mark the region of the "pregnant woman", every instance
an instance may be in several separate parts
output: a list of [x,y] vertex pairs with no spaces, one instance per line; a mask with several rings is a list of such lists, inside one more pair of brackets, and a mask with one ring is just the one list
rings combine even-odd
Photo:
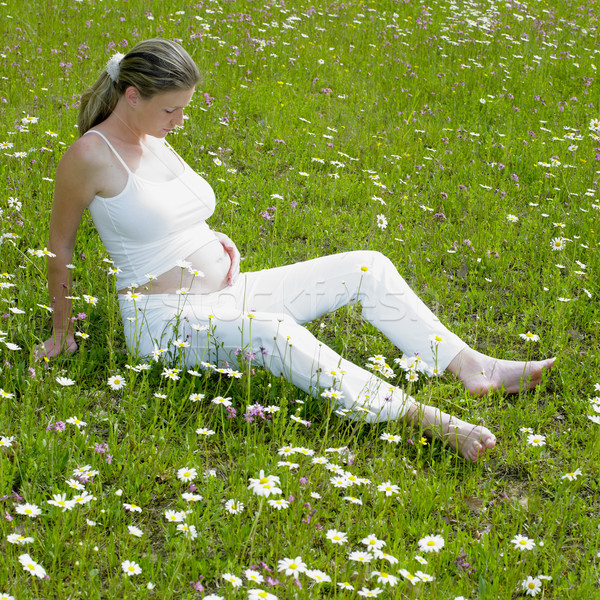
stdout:
[[431,406],[422,405],[396,387],[342,357],[313,336],[302,324],[347,304],[361,302],[363,317],[380,330],[407,356],[415,356],[430,369],[454,373],[472,394],[482,395],[493,389],[513,393],[536,386],[553,361],[521,362],[498,360],[477,352],[443,326],[412,291],[390,261],[380,253],[368,251],[349,252],[255,272],[239,273],[240,253],[227,235],[211,230],[206,222],[215,209],[215,196],[209,184],[186,164],[165,140],[169,132],[183,124],[184,110],[191,100],[201,74],[183,47],[167,39],[149,39],[138,44],[125,55],[114,55],[94,86],[83,94],[78,122],[80,136],[63,156],[56,173],[55,194],[50,226],[49,249],[56,255],[48,262],[48,285],[53,309],[53,334],[37,351],[49,357],[77,349],[71,322],[71,277],[68,269],[83,211],[88,209],[117,270],[117,289],[127,345],[132,355],[143,357],[162,352],[191,367],[205,362],[235,364],[240,352],[314,396],[324,395],[341,406],[350,418],[363,418],[371,422],[400,418],[443,440],[473,462],[497,443],[489,429],[457,419]]

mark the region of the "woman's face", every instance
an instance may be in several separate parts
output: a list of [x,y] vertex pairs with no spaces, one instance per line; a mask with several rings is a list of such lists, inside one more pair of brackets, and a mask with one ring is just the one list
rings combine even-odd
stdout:
[[154,137],[163,138],[177,126],[182,126],[184,121],[184,109],[190,102],[194,92],[194,88],[186,90],[174,90],[160,93],[155,95],[148,99],[139,98],[136,108],[136,111],[140,127],[146,133]]

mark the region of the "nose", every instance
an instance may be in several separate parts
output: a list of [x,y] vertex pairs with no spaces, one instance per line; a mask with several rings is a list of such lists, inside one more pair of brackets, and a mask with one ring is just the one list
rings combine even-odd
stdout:
[[182,126],[184,121],[184,116],[183,109],[178,109],[174,114],[173,122],[175,126]]

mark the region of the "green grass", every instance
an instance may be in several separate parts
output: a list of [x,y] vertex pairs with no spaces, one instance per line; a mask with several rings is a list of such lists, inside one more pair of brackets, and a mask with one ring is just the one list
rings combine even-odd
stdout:
[[[365,2],[289,4],[232,1],[188,3],[93,0],[30,3],[2,2],[0,175],[5,184],[0,196],[0,283],[0,331],[0,435],[15,439],[0,449],[0,590],[17,598],[201,598],[211,593],[231,599],[245,598],[257,586],[282,599],[359,597],[333,584],[348,580],[355,589],[381,587],[380,598],[515,598],[525,595],[520,583],[529,576],[548,575],[539,594],[547,598],[588,598],[597,596],[600,513],[597,463],[600,441],[589,398],[598,394],[598,325],[599,146],[588,126],[597,117],[598,10],[595,2],[472,3]],[[32,348],[50,334],[44,260],[27,252],[46,247],[56,164],[74,138],[79,94],[92,83],[114,51],[158,35],[181,40],[205,74],[191,104],[185,129],[169,138],[175,147],[214,187],[219,205],[209,224],[234,239],[244,255],[243,270],[254,270],[353,249],[379,250],[391,258],[414,289],[453,331],[478,350],[503,358],[558,356],[557,366],[537,390],[505,398],[497,393],[474,400],[450,377],[417,384],[416,398],[473,422],[483,419],[500,443],[479,465],[468,464],[437,443],[420,444],[421,433],[394,422],[372,426],[339,418],[327,407],[263,370],[235,381],[209,373],[167,381],[160,366],[136,373],[124,345],[114,283],[106,273],[106,253],[87,214],[82,223],[73,261],[75,294],[97,296],[98,306],[76,302],[77,330],[89,334],[77,354],[40,364],[32,360]],[[391,361],[401,353],[350,308],[308,325],[312,332],[359,365],[376,353]],[[305,448],[374,483],[338,491],[329,482],[333,474],[301,453],[281,458],[277,451],[286,445]],[[57,493],[76,494],[64,481],[85,464],[99,473],[84,487],[96,498],[68,512],[46,503]],[[287,509],[274,510],[246,487],[261,471],[281,477],[281,498],[293,498]],[[399,563],[360,564],[347,558],[368,534],[375,534]],[[301,588],[276,568],[280,559],[297,557],[331,577],[332,583],[315,583],[300,574]],[[189,540],[165,519],[165,510],[186,511],[199,536]],[[226,572],[240,577],[252,565],[272,581],[235,588],[221,577]],[[196,491],[204,499],[189,504],[181,498],[189,485],[176,478],[182,467],[197,468]],[[419,539],[437,533],[446,541],[440,552],[425,554],[427,566],[416,561]],[[241,415],[254,403],[280,407],[271,420],[246,423]],[[25,552],[45,568],[49,580],[26,574],[17,558]],[[231,397],[238,416],[232,420],[207,400],[219,395]],[[36,519],[19,515],[17,495],[43,511]],[[436,579],[413,586],[399,570],[423,571]],[[396,588],[377,583],[370,573],[385,570],[400,579]],[[518,551],[510,541],[519,533],[535,541],[533,550]],[[75,416],[88,424],[57,431],[47,427]],[[532,447],[521,427],[547,437],[544,447]],[[348,542],[338,547],[325,538],[335,528],[348,534]],[[128,559],[141,565],[141,574],[125,577],[120,564]],[[115,392],[106,384],[112,375],[122,375],[127,385]],[[229,498],[245,504],[243,512],[231,515],[224,506]],[[386,480],[400,487],[390,498],[376,488]],[[13,533],[35,538],[21,547],[6,540]],[[402,436],[398,446],[379,439],[384,431]],[[541,336],[536,345],[518,337],[529,330]],[[554,237],[567,238],[565,250],[550,249]],[[274,205],[273,220],[265,221],[259,213]],[[276,464],[287,459],[300,465],[294,471]],[[207,438],[194,433],[201,426],[216,431]],[[128,533],[128,524],[144,530],[140,539]],[[197,391],[207,394],[204,403],[188,400]],[[582,473],[574,482],[561,477],[580,468]],[[67,388],[56,383],[59,375],[76,382]],[[313,423],[308,428],[290,419],[293,414]],[[123,502],[141,506],[142,513],[126,511]],[[386,230],[376,227],[380,213],[389,221]],[[347,493],[361,499],[362,506],[343,499]],[[29,115],[38,120],[25,127],[21,120]],[[201,579],[203,594],[189,584]]]

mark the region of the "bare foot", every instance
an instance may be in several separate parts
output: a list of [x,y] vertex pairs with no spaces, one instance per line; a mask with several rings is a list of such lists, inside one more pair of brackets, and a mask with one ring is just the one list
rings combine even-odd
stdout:
[[486,427],[473,425],[454,417],[450,417],[447,433],[444,433],[443,439],[466,459],[475,462],[484,454],[486,450],[493,448],[496,444],[496,438]]
[[496,438],[487,428],[470,424],[429,405],[420,404],[411,399],[411,403],[404,418],[415,427],[420,428],[428,437],[440,439],[462,455],[465,459],[475,462],[482,457],[486,450],[493,448],[496,444]]
[[484,395],[493,390],[502,390],[506,393],[517,393],[521,391],[532,389],[540,383],[544,370],[549,368],[553,365],[555,358],[539,361],[512,361],[493,358],[478,352],[471,348],[464,348],[452,361],[447,369],[458,377],[470,393],[477,396]]

